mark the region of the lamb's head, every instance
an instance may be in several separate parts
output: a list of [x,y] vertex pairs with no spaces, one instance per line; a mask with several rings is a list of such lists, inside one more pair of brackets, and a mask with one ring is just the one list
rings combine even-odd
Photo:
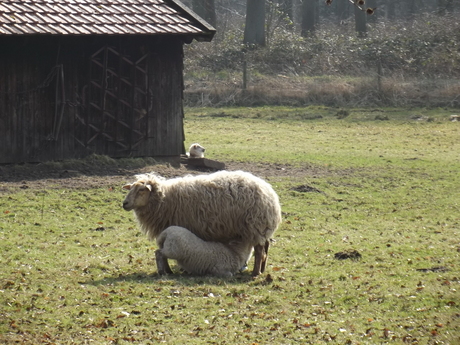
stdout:
[[204,158],[204,156],[205,148],[199,144],[197,143],[195,143],[191,145],[189,149],[189,156],[192,158]]
[[161,196],[161,191],[159,190],[159,186],[156,181],[144,180],[139,180],[133,183],[123,186],[123,189],[129,190],[129,192],[126,196],[123,202],[123,208],[127,211],[133,210],[141,208],[145,206],[149,203],[149,200],[152,196],[154,194]]

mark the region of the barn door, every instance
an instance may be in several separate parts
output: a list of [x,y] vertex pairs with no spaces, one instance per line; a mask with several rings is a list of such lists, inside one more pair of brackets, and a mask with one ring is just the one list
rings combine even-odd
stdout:
[[91,56],[90,67],[90,80],[88,94],[86,121],[85,146],[92,149],[96,153],[117,157],[135,156],[141,145],[147,137],[148,121],[148,54],[143,55],[138,59],[123,55],[112,47],[106,46],[100,49]]

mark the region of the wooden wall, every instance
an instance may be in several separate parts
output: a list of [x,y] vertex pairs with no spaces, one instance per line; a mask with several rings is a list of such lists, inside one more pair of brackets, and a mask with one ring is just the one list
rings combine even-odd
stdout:
[[92,37],[54,37],[50,36],[22,37],[0,37],[0,163],[39,162],[83,157],[92,153],[108,155],[112,157],[179,157],[184,148],[182,95],[183,89],[183,65],[182,40],[174,37],[118,37],[114,38]]

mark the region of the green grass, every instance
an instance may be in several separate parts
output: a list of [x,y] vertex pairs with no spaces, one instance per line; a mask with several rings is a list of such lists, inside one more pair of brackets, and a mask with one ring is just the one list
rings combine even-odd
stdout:
[[[207,148],[207,158],[224,161],[249,162],[259,167],[268,166],[264,176],[280,194],[284,221],[274,237],[266,273],[253,280],[247,272],[228,279],[176,275],[160,277],[156,274],[154,255],[155,245],[140,234],[131,214],[121,209],[123,180],[117,186],[101,184],[99,188],[67,188],[50,184],[48,189],[8,188],[8,184],[0,183],[0,343],[49,344],[183,344],[460,344],[460,223],[459,206],[460,184],[460,124],[448,122],[449,110],[355,109],[345,119],[336,119],[337,109],[318,107],[300,108],[260,108],[186,109],[185,125],[187,144],[198,141]],[[333,254],[354,249],[362,255],[361,260],[336,260]],[[315,188],[318,192],[296,192],[301,185]],[[422,115],[425,120],[412,120],[412,115]],[[378,114],[389,118],[385,121],[375,120]],[[274,167],[286,170],[276,174]]]

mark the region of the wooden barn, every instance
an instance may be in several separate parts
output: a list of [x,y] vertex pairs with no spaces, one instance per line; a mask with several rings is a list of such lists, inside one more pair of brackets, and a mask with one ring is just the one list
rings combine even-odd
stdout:
[[210,41],[216,30],[177,0],[0,0],[0,163],[39,162],[83,157],[93,153],[113,157],[152,157],[179,163],[180,154],[184,153],[183,107],[183,44],[193,40]]

